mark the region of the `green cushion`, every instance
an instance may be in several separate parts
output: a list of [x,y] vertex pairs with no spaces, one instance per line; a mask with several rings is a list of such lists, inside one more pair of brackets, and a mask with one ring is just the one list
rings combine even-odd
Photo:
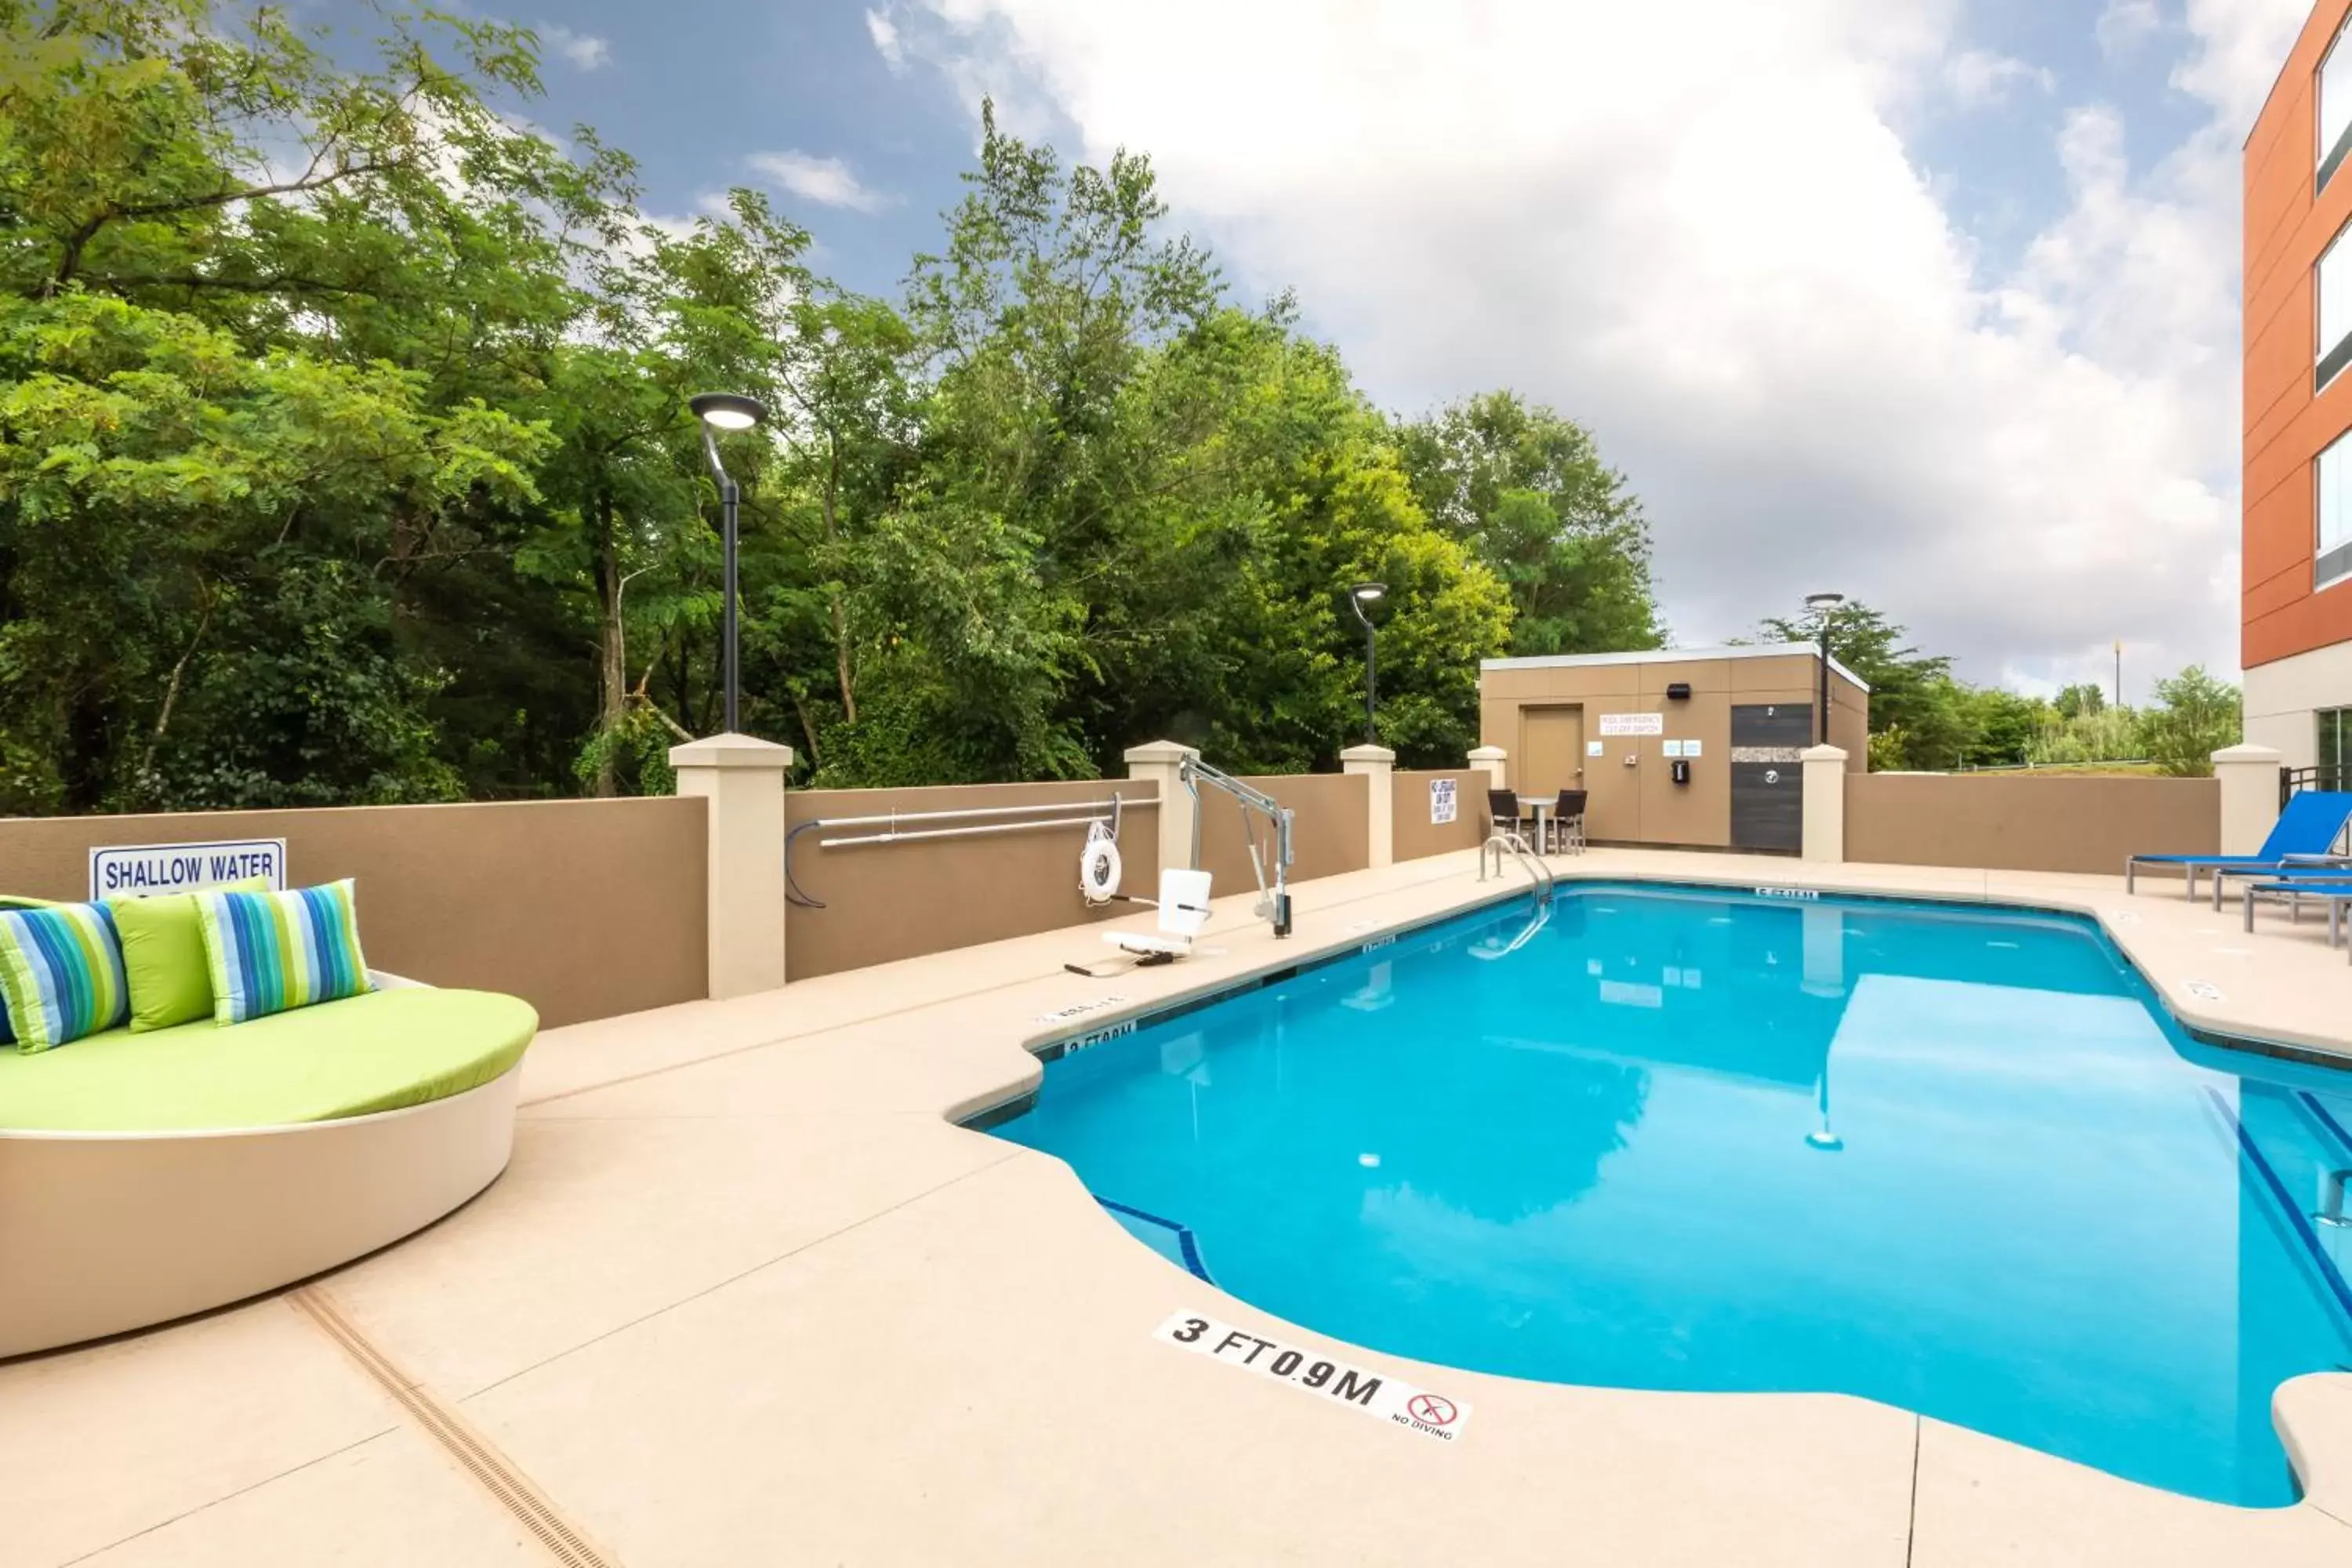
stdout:
[[[145,1032],[213,1017],[215,1002],[197,902],[193,893],[108,900],[121,940],[130,991],[132,1032]],[[225,890],[267,890],[268,879],[257,878],[226,884]]]
[[417,987],[383,990],[222,1027],[207,1021],[141,1033],[121,1027],[36,1055],[0,1054],[0,1128],[17,1131],[151,1131],[257,1127],[352,1117],[421,1104],[491,1082],[515,1065],[536,1033],[537,1015],[526,1002],[497,994]]

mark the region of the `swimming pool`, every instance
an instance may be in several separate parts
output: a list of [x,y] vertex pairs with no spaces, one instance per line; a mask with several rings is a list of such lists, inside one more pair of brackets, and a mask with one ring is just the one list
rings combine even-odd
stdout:
[[2298,1495],[2268,1409],[2276,1384],[2301,1373],[2352,1368],[2352,1228],[2327,1223],[2352,1161],[2352,1075],[2196,1043],[2092,924],[2071,917],[1882,900],[1794,900],[1693,888],[1565,887],[1539,930],[1526,901],[1481,910],[1051,1058],[1034,1105],[996,1134],[1060,1157],[1134,1233],[1243,1300],[1321,1331],[1393,1354],[1535,1380],[1673,1390],[1842,1392],[1871,1397],[2182,1493],[2249,1506],[2289,1504]]

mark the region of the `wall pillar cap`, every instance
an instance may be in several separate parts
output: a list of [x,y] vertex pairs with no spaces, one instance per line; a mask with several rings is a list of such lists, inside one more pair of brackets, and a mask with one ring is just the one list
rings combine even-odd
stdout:
[[673,767],[698,767],[731,769],[761,768],[782,771],[791,768],[796,756],[792,747],[730,731],[672,746],[667,755]]
[[2216,763],[2278,763],[2284,754],[2276,749],[2254,743],[2241,743],[2212,752],[2210,759]]
[[1850,759],[1847,750],[1830,744],[1821,744],[1806,748],[1800,752],[1801,760],[1804,762],[1832,762],[1843,763]]
[[1175,763],[1186,758],[1198,759],[1201,755],[1200,750],[1171,741],[1160,740],[1129,748],[1123,752],[1123,759],[1129,763]]
[[1346,749],[1339,753],[1342,763],[1363,763],[1392,764],[1397,755],[1393,750],[1372,743],[1365,743]]
[[1467,760],[1473,763],[1490,761],[1507,761],[1507,752],[1503,747],[1493,745],[1483,745],[1468,752]]

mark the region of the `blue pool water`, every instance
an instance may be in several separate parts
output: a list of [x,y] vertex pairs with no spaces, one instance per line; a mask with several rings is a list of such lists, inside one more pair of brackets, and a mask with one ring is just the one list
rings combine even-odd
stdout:
[[1139,1236],[1272,1313],[1382,1352],[1523,1378],[1661,1389],[1846,1392],[1876,1399],[2180,1492],[2243,1505],[2285,1505],[2298,1494],[2268,1412],[2275,1385],[2299,1373],[2352,1367],[2352,1229],[2326,1224],[2329,1173],[2352,1166],[2352,1075],[2205,1047],[2186,1037],[2094,927],[2067,918],[1874,901],[1798,903],[1710,890],[1597,887],[1562,893],[1543,930],[1506,954],[1532,915],[1524,902],[1472,915],[1052,1060],[1034,1107],[998,1134],[1061,1157]]

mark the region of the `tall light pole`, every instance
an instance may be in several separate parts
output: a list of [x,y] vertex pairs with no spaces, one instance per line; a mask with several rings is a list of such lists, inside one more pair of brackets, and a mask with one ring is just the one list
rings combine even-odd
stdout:
[[699,420],[706,456],[718,482],[721,500],[724,560],[723,652],[724,725],[726,733],[740,733],[740,664],[738,594],[739,488],[724,467],[716,443],[716,433],[747,430],[765,421],[766,410],[759,401],[745,395],[708,393],[693,396],[688,405]]
[[1376,745],[1376,643],[1374,627],[1365,607],[1385,595],[1385,584],[1375,582],[1363,582],[1355,584],[1349,589],[1349,601],[1356,616],[1365,628],[1366,643],[1365,742]]
[[1829,741],[1831,634],[1833,612],[1845,602],[1844,595],[1836,593],[1820,593],[1807,595],[1805,605],[1818,616],[1820,654],[1819,704],[1817,719],[1817,743],[1826,745]]

